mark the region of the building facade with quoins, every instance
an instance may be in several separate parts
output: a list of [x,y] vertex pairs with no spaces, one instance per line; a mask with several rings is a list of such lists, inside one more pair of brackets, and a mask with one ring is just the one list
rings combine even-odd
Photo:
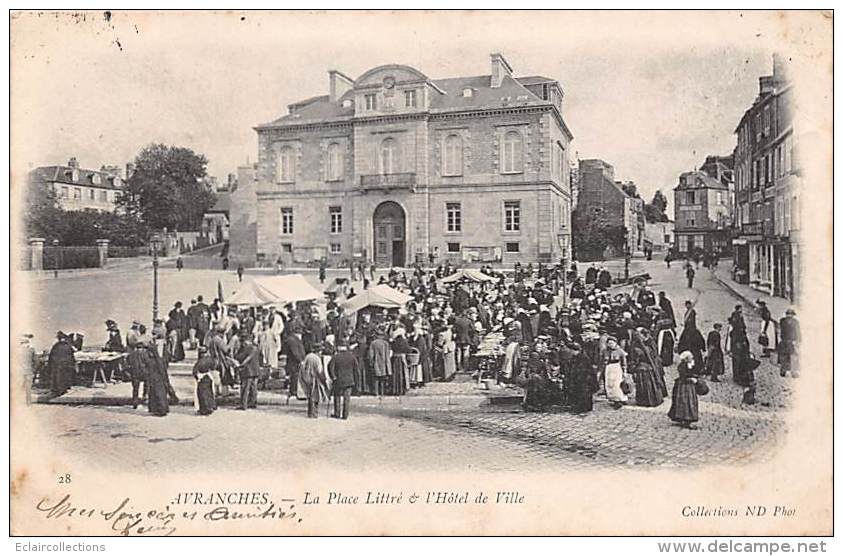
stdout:
[[444,261],[522,263],[539,261],[554,262],[569,256],[571,199],[568,159],[572,136],[562,116],[563,92],[557,80],[539,76],[514,78],[512,69],[501,54],[492,54],[491,74],[433,80],[415,68],[401,65],[376,66],[354,80],[337,71],[329,71],[329,93],[289,105],[289,114],[258,127],[258,163],[240,170],[237,190],[231,198],[231,258],[244,264],[307,263],[323,259],[334,265],[351,259],[371,261],[382,267]]

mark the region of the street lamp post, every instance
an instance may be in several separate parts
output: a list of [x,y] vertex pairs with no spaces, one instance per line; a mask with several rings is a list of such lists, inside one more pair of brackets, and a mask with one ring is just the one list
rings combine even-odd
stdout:
[[158,251],[161,240],[157,233],[151,237],[151,243],[153,259],[152,266],[153,264],[153,304],[152,308],[153,316],[153,325],[158,319],[159,314],[158,273],[159,264],[158,255]]

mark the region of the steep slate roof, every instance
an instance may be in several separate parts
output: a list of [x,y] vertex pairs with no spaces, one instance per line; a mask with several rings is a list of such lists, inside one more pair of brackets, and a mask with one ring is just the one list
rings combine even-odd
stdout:
[[[84,169],[78,168],[78,180],[74,181],[72,178],[72,173],[74,169],[68,166],[43,166],[33,169],[30,174],[32,178],[39,181],[63,183],[64,184],[118,190],[123,188],[120,186],[115,186],[113,182],[113,176],[109,173],[97,170]],[[92,180],[94,175],[99,175],[101,179],[100,184],[95,184]]]
[[[727,186],[723,184],[718,180],[701,171],[696,171],[692,172],[685,172],[680,175],[680,182],[673,190],[698,189],[709,189],[728,190]],[[702,178],[703,184],[687,185],[682,182],[681,177],[687,175],[694,175],[698,180]]]
[[[434,95],[431,101],[430,112],[445,112],[457,110],[497,108],[515,106],[545,105],[548,103],[542,100],[516,80],[508,76],[504,77],[499,88],[491,88],[491,75],[433,80],[432,82],[447,94],[441,95]],[[463,90],[469,87],[473,89],[473,95],[469,97],[463,97]],[[502,97],[509,97],[508,101],[504,104]],[[519,100],[519,96],[524,98]]]
[[[454,111],[529,106],[543,106],[549,104],[531,92],[525,85],[557,81],[543,76],[532,76],[521,78],[504,77],[499,88],[491,88],[491,75],[437,79],[431,79],[430,83],[442,90],[445,94],[432,93],[430,113],[442,113]],[[354,115],[354,107],[343,108],[342,102],[347,99],[353,99],[353,90],[349,90],[335,102],[331,103],[328,95],[315,96],[289,105],[295,109],[293,113],[285,115],[270,122],[256,126],[259,128],[286,125],[298,125],[327,122],[350,121]],[[472,97],[464,97],[462,91],[470,87],[473,91]],[[501,99],[508,97],[506,103]]]
[[525,76],[527,77],[522,77],[514,78],[523,85],[531,85],[543,83],[554,82],[558,80],[542,76]]

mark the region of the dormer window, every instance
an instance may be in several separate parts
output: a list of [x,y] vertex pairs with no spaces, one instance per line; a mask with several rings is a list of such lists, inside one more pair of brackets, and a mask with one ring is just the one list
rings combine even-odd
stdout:
[[342,107],[345,108],[350,108],[353,106],[353,102],[351,99],[347,99],[342,102]]
[[116,187],[120,187],[122,183],[122,181],[120,177],[114,177],[113,181],[113,185]]
[[405,104],[405,108],[417,108],[417,94],[416,90],[404,90]]
[[377,105],[376,98],[376,94],[366,94],[364,98],[365,98],[365,107],[367,111],[371,111],[376,109]]
[[79,171],[75,169],[71,171],[71,177],[72,181],[76,182],[79,181]]
[[465,87],[462,92],[462,96],[466,98],[470,98],[473,97],[473,89],[469,87]]
[[101,181],[101,176],[98,174],[92,174],[91,179],[92,183],[96,185],[100,185],[102,180]]

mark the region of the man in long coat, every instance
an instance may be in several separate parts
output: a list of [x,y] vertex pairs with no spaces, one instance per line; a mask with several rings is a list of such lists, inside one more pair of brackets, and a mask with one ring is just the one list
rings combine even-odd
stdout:
[[379,396],[383,394],[384,386],[387,377],[391,376],[392,372],[390,357],[390,346],[383,334],[379,334],[369,345],[368,358],[375,384],[375,394]]
[[308,410],[307,414],[309,418],[317,418],[320,403],[328,400],[327,381],[327,375],[323,366],[321,355],[321,347],[316,346],[313,351],[307,354],[302,362],[300,371],[298,375],[298,382],[300,387],[304,392],[307,398],[308,404]]
[[799,323],[795,316],[795,311],[792,309],[787,309],[785,317],[780,320],[780,341],[778,347],[780,370],[780,375],[784,377],[789,370],[794,378],[799,375],[799,366],[798,362],[799,346],[801,339],[801,332]]
[[334,418],[347,419],[349,415],[351,394],[356,385],[357,378],[360,374],[358,361],[354,354],[348,350],[348,346],[344,341],[340,341],[337,346],[338,352],[330,361],[328,365],[328,373],[332,381],[334,404]]
[[288,336],[283,340],[282,354],[286,355],[286,371],[289,381],[289,390],[288,397],[297,397],[298,380],[299,370],[306,354],[300,331],[286,335]]

